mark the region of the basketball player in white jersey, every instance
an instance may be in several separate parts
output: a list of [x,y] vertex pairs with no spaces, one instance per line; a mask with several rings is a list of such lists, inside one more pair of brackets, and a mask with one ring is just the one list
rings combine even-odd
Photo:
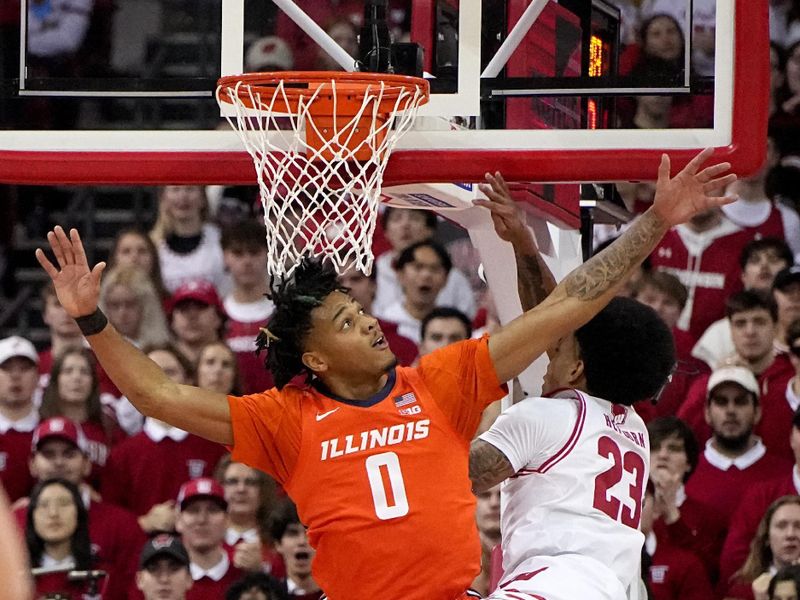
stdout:
[[617,298],[588,323],[549,349],[550,363],[543,382],[544,398],[529,398],[504,411],[491,428],[472,443],[470,458],[470,474],[476,493],[507,479],[502,487],[502,542],[504,575],[490,600],[621,600],[639,598],[641,549],[644,539],[640,529],[641,510],[649,474],[649,441],[645,424],[630,405],[657,394],[664,385],[676,360],[671,332],[653,310],[629,298]]

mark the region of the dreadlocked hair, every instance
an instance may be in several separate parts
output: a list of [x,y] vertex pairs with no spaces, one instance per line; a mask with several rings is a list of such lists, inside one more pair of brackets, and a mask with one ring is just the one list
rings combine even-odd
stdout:
[[265,366],[272,374],[277,388],[281,389],[295,377],[304,372],[308,381],[314,374],[302,362],[305,341],[312,327],[311,312],[321,305],[329,294],[335,291],[346,291],[338,282],[336,273],[330,264],[315,258],[303,257],[290,278],[279,280],[271,279],[269,297],[275,305],[275,310],[266,327],[256,338],[257,353],[266,350]]

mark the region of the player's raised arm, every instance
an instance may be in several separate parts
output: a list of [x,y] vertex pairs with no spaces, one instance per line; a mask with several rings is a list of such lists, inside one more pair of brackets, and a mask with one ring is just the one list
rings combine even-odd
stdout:
[[508,324],[490,338],[489,349],[500,381],[508,381],[515,377],[550,346],[563,336],[585,324],[609,302],[632,272],[649,254],[670,227],[684,222],[697,213],[730,203],[733,199],[709,195],[735,182],[736,176],[732,174],[722,175],[730,169],[730,163],[722,163],[700,170],[702,165],[712,155],[713,149],[706,149],[695,157],[674,178],[670,178],[670,161],[666,154],[662,155],[654,203],[622,236],[602,252],[571,272],[543,302]]
[[46,236],[55,256],[58,268],[49,260],[41,249],[36,250],[37,259],[53,281],[59,301],[69,315],[75,318],[103,368],[118,388],[142,413],[213,441],[228,444],[233,443],[230,413],[226,396],[196,387],[176,384],[151,360],[120,335],[97,308],[101,275],[106,263],[100,263],[89,269],[83,245],[77,230],[72,229],[68,236],[59,225]]
[[541,256],[533,235],[526,225],[521,210],[512,199],[509,187],[500,173],[496,171],[494,175],[487,173],[485,177],[488,184],[481,184],[480,189],[487,196],[487,200],[479,199],[474,201],[475,205],[484,207],[490,210],[496,233],[502,239],[511,243],[514,250],[517,271],[518,291],[523,311],[529,310],[545,299],[556,287],[555,279]]

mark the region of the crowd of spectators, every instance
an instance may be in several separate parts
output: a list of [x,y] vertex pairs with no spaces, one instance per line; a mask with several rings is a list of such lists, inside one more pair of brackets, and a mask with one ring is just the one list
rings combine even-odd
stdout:
[[[654,309],[673,330],[679,360],[671,379],[656,400],[636,407],[648,423],[651,439],[651,478],[643,515],[645,577],[655,600],[763,599],[798,597],[800,551],[800,263],[799,193],[786,183],[800,163],[800,127],[800,1],[770,1],[772,45],[771,132],[764,169],[725,190],[738,200],[671,229],[624,292]],[[38,350],[23,336],[0,339],[0,477],[26,540],[39,594],[101,587],[106,598],[151,598],[166,584],[192,598],[320,598],[322,593],[310,573],[314,555],[292,502],[266,474],[231,460],[223,447],[140,414],[105,375],[49,284],[40,291],[49,344]],[[255,352],[255,338],[273,310],[266,293],[264,233],[252,191],[172,185],[160,188],[151,231],[119,230],[104,274],[100,303],[111,323],[176,381],[235,395],[259,392],[273,385],[271,376]],[[492,330],[498,319],[474,261],[451,259],[447,225],[431,212],[388,207],[380,214],[373,274],[345,273],[340,281],[366,310],[375,314],[400,363],[408,366],[435,349]],[[713,2],[696,0],[692,32],[684,30],[683,2],[619,0],[624,15],[625,70],[633,76],[683,78],[685,36],[691,35],[694,49],[689,63],[695,75],[713,75]],[[708,126],[711,97],[641,96],[631,101],[621,122],[639,128]],[[326,68],[290,24],[280,21],[276,34],[255,40],[245,54],[251,69]],[[499,542],[499,489],[478,497],[477,523],[486,560],[474,587],[484,592],[490,589],[492,548]],[[327,30],[352,53],[363,3],[343,2]],[[630,211],[641,213],[652,199],[653,187],[643,183],[618,187]],[[61,3],[29,3],[39,21],[61,8]],[[86,35],[88,3],[75,14],[76,34]],[[69,571],[103,571],[106,575],[69,581]],[[402,27],[402,1],[390,13]],[[41,42],[41,53],[75,49],[54,49]]]

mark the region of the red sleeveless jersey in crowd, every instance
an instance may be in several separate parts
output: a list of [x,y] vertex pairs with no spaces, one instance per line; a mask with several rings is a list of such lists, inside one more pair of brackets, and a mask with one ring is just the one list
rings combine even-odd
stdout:
[[310,542],[318,550],[313,565],[314,578],[331,600],[448,600],[459,598],[479,571],[480,550],[474,518],[475,502],[468,476],[468,448],[484,408],[505,394],[504,386],[499,383],[488,350],[488,337],[454,344],[423,357],[418,368],[395,368],[382,391],[369,400],[357,401],[334,397],[314,388],[291,386],[248,397],[229,397],[234,435],[233,459],[271,473],[283,485],[297,505],[300,518],[307,525]]

